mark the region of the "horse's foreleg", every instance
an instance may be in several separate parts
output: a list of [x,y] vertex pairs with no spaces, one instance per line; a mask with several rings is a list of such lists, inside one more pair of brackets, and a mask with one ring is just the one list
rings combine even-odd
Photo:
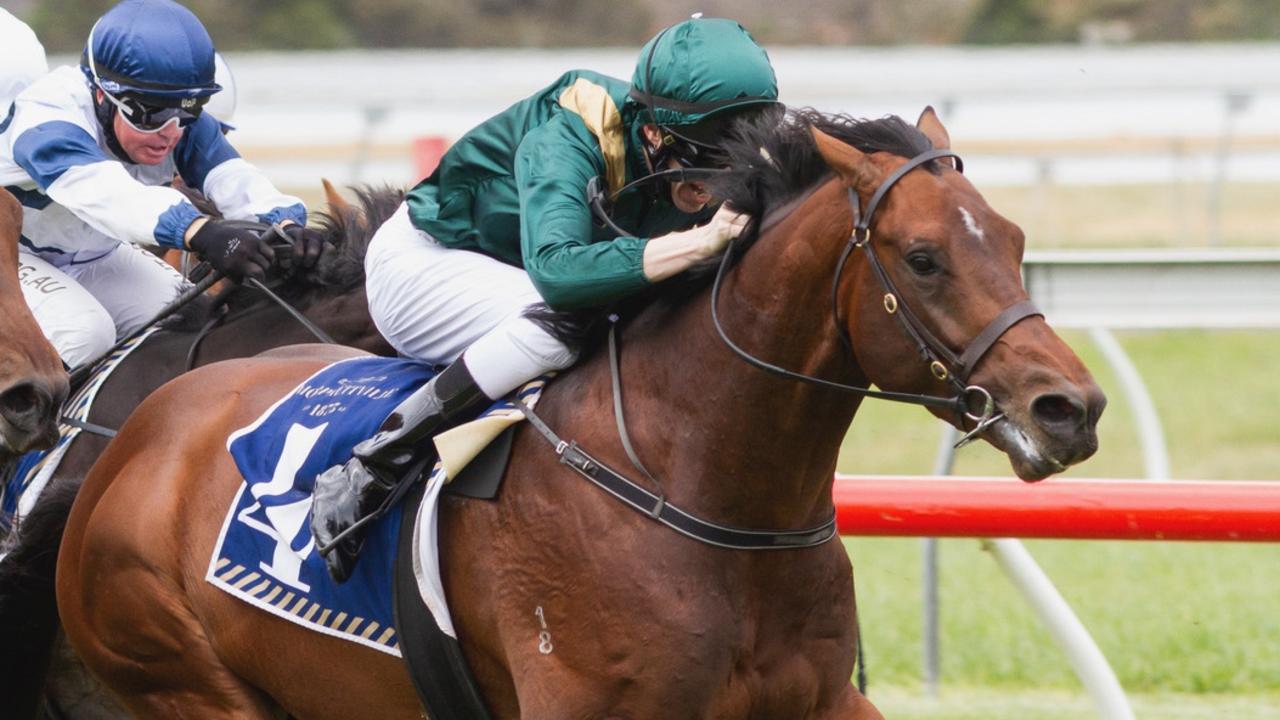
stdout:
[[98,567],[93,579],[82,587],[84,602],[74,603],[71,614],[64,608],[67,636],[90,670],[110,685],[127,709],[137,718],[188,718],[238,720],[263,720],[277,716],[274,708],[261,694],[230,672],[221,662],[206,637],[198,620],[179,598],[172,585],[146,567],[129,562],[130,568],[106,561],[107,568]]

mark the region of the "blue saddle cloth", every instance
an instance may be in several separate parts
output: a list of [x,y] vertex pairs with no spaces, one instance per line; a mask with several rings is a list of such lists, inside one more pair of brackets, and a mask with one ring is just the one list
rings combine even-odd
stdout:
[[393,655],[400,656],[392,612],[392,573],[396,540],[401,521],[400,512],[388,513],[370,528],[353,576],[342,585],[331,581],[310,532],[310,513],[315,477],[324,470],[347,461],[355,444],[371,436],[395,407],[435,373],[419,362],[381,358],[354,358],[331,365],[306,380],[268,410],[255,423],[229,436],[227,447],[245,480],[228,512],[205,579],[217,587],[257,607],[317,631],[356,642]]

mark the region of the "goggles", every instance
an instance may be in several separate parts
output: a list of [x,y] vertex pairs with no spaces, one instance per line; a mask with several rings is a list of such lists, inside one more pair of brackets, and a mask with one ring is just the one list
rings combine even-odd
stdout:
[[172,107],[148,105],[131,96],[117,97],[99,87],[105,98],[116,106],[122,119],[135,131],[146,134],[157,133],[174,124],[183,129],[193,124],[199,117],[208,98],[190,99],[183,100],[190,107]]
[[[671,132],[664,135],[664,144],[669,154],[682,168],[713,168],[718,166],[717,157],[719,149],[715,146],[694,141]],[[672,128],[666,128],[668,132]]]

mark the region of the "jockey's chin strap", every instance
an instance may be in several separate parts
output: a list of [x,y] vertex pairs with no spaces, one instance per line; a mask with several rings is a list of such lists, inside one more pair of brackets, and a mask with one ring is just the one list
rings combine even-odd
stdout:
[[761,530],[730,527],[704,520],[668,502],[660,482],[643,465],[631,444],[625,421],[622,403],[616,329],[616,315],[609,333],[609,358],[615,418],[623,446],[631,462],[656,487],[656,494],[601,462],[580,448],[575,441],[564,441],[517,395],[515,401],[531,424],[551,443],[562,463],[635,510],[679,533],[705,544],[735,550],[771,550],[808,548],[823,544],[836,535],[836,521],[834,513],[827,521],[815,527],[798,530]]

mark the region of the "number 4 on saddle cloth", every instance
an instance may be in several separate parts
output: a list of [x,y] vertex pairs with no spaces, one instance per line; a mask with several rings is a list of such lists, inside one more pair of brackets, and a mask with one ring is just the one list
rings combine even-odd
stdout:
[[[206,579],[217,587],[257,607],[314,630],[401,657],[393,614],[392,579],[403,513],[391,511],[372,524],[353,575],[341,585],[332,580],[310,534],[310,511],[315,477],[329,467],[346,462],[355,444],[371,436],[400,402],[434,375],[433,369],[409,360],[365,357],[339,361],[314,374],[267,410],[256,422],[230,435],[227,446],[244,480],[231,505],[212,555]],[[438,498],[445,484],[505,430],[525,417],[511,401],[499,401],[471,421],[435,436],[440,455],[428,477],[413,531],[413,567],[419,593],[443,633],[457,638],[444,598],[436,547]],[[538,379],[517,391],[522,401],[533,406],[547,379]]]

